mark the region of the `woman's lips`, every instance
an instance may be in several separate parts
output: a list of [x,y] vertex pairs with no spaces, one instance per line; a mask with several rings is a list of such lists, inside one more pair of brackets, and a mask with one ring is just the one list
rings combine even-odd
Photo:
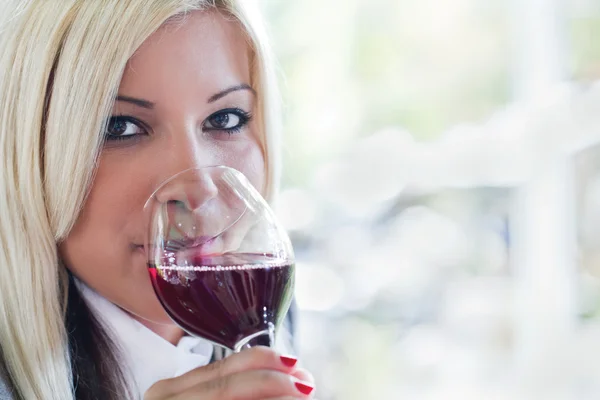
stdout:
[[[191,260],[200,257],[212,256],[221,254],[222,243],[222,239],[218,237],[204,236],[195,238],[194,240],[187,243],[180,243],[181,248],[177,251],[164,249],[161,251],[173,252],[178,261]],[[147,253],[144,245],[134,244],[132,245],[133,251],[145,255],[146,257]]]
[[198,236],[197,238],[191,239],[187,241],[189,243],[186,243],[188,248],[193,248],[206,245],[209,244],[214,241],[215,237],[213,236]]
[[199,242],[202,244],[200,244],[184,248],[177,253],[177,258],[182,261],[187,260],[194,260],[200,258],[209,256],[213,256],[221,254],[221,239],[212,237],[214,238],[205,239]]

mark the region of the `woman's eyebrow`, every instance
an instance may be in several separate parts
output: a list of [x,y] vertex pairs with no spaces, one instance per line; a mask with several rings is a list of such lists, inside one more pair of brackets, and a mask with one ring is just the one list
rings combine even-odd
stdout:
[[256,92],[250,85],[246,84],[240,84],[238,85],[232,86],[211,96],[208,100],[207,103],[212,103],[220,99],[233,92],[243,90],[247,90],[251,91],[256,97]]
[[[207,103],[212,103],[224,97],[233,92],[243,90],[247,90],[251,91],[256,96],[256,92],[249,84],[240,84],[238,85],[232,86],[217,93],[213,95],[208,99]],[[143,108],[149,109],[153,109],[155,105],[153,102],[146,100],[123,95],[118,95],[116,100],[130,103]]]
[[154,103],[146,100],[135,98],[132,97],[119,95],[116,99],[118,101],[128,102],[143,108],[152,109],[154,108]]

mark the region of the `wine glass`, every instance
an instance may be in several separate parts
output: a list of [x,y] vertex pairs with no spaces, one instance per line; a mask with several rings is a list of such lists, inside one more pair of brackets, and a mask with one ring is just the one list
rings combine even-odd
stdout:
[[156,295],[170,318],[189,334],[205,338],[213,343],[236,352],[255,345],[274,346],[275,334],[289,308],[293,295],[295,268],[293,251],[289,238],[278,222],[269,206],[241,172],[225,166],[187,169],[168,179],[151,195],[144,208],[147,224],[146,252],[149,271]]

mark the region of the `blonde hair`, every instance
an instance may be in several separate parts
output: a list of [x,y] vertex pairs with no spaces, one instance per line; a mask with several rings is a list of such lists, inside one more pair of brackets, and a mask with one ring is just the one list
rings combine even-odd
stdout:
[[266,198],[273,198],[279,177],[279,121],[278,96],[271,56],[257,10],[246,0],[93,0],[21,0],[3,0],[0,25],[0,356],[18,397],[26,399],[73,399],[74,393],[65,319],[67,274],[57,254],[57,243],[66,237],[76,220],[90,187],[102,141],[102,129],[111,108],[127,61],[144,40],[170,18],[190,11],[215,7],[235,17],[246,32],[253,55],[251,68],[252,84],[259,94],[257,115],[261,128],[267,175]]

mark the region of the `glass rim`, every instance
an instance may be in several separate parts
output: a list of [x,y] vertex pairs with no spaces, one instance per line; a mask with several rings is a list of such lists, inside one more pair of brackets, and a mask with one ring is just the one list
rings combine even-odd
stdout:
[[147,210],[152,200],[155,200],[157,192],[158,192],[166,185],[183,175],[192,171],[212,170],[219,169],[229,170],[237,174],[242,175],[247,181],[247,178],[239,171],[234,168],[224,165],[220,165],[212,165],[200,167],[192,167],[178,172],[168,178],[162,182],[156,187],[148,198],[144,203],[143,210]]

